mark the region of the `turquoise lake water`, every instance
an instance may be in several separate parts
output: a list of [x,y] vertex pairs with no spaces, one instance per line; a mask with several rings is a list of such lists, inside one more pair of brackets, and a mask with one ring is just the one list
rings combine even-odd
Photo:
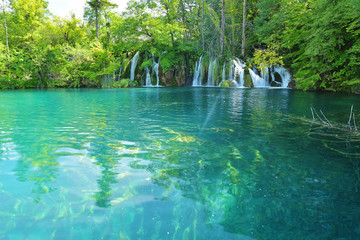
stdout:
[[[0,97],[0,240],[25,239],[183,239],[239,239],[243,240],[260,239],[360,239],[360,134],[347,129],[351,105],[354,105],[355,118],[360,120],[360,97],[355,95],[302,92],[285,89],[151,88],[145,89],[99,90],[94,89],[74,90],[51,90],[1,91]],[[320,109],[333,125],[328,126],[314,122],[310,108],[314,108],[321,118]]]

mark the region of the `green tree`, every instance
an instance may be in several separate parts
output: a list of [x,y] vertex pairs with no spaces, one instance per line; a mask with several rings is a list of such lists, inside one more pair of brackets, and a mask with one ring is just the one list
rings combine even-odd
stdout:
[[111,1],[105,0],[88,0],[87,3],[91,9],[95,12],[95,16],[96,32],[96,36],[99,40],[99,20],[98,22],[99,17],[99,13],[103,8],[107,6],[108,7],[113,7],[117,6],[116,4],[109,2]]
[[259,16],[256,21],[256,26],[259,42],[263,48],[268,47],[278,49],[278,54],[283,56],[285,65],[290,66],[293,73],[298,87],[304,89],[359,91],[359,54],[359,33],[358,29],[359,21],[359,10],[360,6],[357,0],[346,1],[318,0],[320,1],[301,0],[303,1],[289,0],[276,1],[272,0],[264,0],[259,3]]
[[47,6],[47,2],[43,0],[12,0],[12,8],[14,11],[14,17],[13,22],[12,29],[14,29],[17,37],[21,39],[22,38],[25,40],[31,40],[33,34],[37,27],[39,27],[46,18],[46,14],[48,13]]
[[5,2],[4,0],[2,1],[3,15],[4,20],[5,36],[6,40],[7,54],[7,59],[10,64],[10,59],[9,61],[10,55],[9,45],[8,38],[7,22],[6,19]]
[[76,18],[74,13],[69,17],[64,19],[56,17],[53,22],[55,23],[55,28],[59,30],[61,34],[61,38],[65,41],[66,44],[70,46],[74,46],[78,44],[86,42],[86,30],[84,26],[82,24],[81,20]]

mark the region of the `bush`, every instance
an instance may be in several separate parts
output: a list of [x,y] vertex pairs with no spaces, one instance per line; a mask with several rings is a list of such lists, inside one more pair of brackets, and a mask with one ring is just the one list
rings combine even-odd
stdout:
[[234,82],[229,80],[224,80],[226,81],[222,81],[220,85],[220,87],[227,88],[235,87],[235,83]]
[[132,81],[129,79],[121,79],[120,81],[114,82],[113,81],[112,88],[122,88],[137,87],[138,85],[138,83],[134,81]]
[[114,83],[113,79],[111,75],[106,75],[102,77],[101,83],[101,87],[104,88],[112,88]]

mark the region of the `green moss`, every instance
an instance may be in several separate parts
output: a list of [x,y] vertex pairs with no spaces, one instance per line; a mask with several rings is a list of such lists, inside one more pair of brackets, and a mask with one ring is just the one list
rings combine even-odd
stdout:
[[253,83],[250,75],[249,74],[245,74],[244,77],[244,85],[245,87],[249,87],[249,88],[253,87]]
[[134,81],[132,81],[129,79],[121,79],[120,81],[114,82],[113,81],[112,88],[126,88],[137,87],[138,85],[138,83]]
[[220,85],[220,87],[227,88],[235,87],[235,83],[231,81],[227,80],[223,81],[222,81]]

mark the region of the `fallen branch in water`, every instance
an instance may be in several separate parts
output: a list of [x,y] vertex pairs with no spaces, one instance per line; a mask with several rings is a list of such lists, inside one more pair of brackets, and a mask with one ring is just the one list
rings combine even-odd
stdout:
[[313,123],[317,123],[321,125],[325,125],[331,127],[337,128],[340,130],[348,129],[349,131],[357,133],[358,130],[357,127],[355,116],[355,114],[353,110],[353,104],[351,107],[350,114],[347,126],[339,124],[332,124],[321,110],[320,111],[320,112],[322,116],[321,118],[314,107],[310,107],[311,113],[312,113]]
[[[352,161],[357,179],[355,183],[355,191],[358,192],[360,183],[360,154],[359,150],[360,148],[359,144],[360,140],[360,132],[358,132],[355,116],[354,110],[354,106],[352,104],[350,111],[349,119],[347,125],[343,124],[332,124],[327,118],[324,113],[320,110],[322,117],[320,117],[315,108],[311,107],[310,108],[312,114],[312,118],[311,127],[306,135],[311,139],[322,142],[325,148],[338,153],[345,156]],[[317,126],[313,127],[313,124],[317,124]]]
[[310,106],[311,113],[312,111],[313,121],[316,121],[316,119],[314,115],[314,112],[318,118],[323,124],[327,125],[332,126],[331,122],[328,120],[322,111],[321,109],[320,112],[322,115],[324,119],[324,120],[320,117],[315,108],[311,107]]
[[[334,121],[330,122],[330,121],[321,110],[317,111],[314,107],[309,107],[312,114],[312,120],[311,118],[292,116],[294,115],[288,115],[288,119],[291,121],[306,123],[310,124],[310,128],[307,133],[308,137],[314,140],[321,141],[336,143],[344,143],[348,146],[352,143],[358,144],[360,141],[360,131],[357,130],[357,124],[355,120],[355,114],[352,106],[350,115],[351,117],[347,123],[348,124],[341,124]],[[360,155],[359,153],[355,155]]]
[[353,104],[351,107],[350,115],[348,123],[350,131],[351,130],[352,130],[351,124],[351,120],[353,119],[354,129],[354,131],[357,131],[356,121],[355,118],[355,114],[353,112]]

